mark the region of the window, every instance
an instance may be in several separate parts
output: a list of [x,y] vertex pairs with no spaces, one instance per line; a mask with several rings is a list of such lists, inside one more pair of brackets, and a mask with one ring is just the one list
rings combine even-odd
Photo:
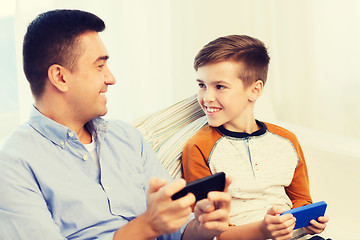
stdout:
[[0,28],[2,32],[0,36],[0,50],[1,54],[0,61],[0,117],[1,121],[0,128],[0,145],[5,137],[9,134],[11,130],[15,128],[18,123],[19,102],[18,97],[18,86],[16,64],[15,37],[14,25],[15,19],[15,0],[13,1],[8,1],[8,3],[0,9]]

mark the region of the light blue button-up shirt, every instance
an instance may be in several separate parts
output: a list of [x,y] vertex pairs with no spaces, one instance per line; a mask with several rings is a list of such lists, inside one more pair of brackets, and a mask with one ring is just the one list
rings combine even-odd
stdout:
[[[68,239],[112,239],[114,232],[133,219],[147,210],[147,195],[149,179],[156,176],[172,180],[160,162],[151,148],[135,128],[121,121],[106,121],[101,118],[94,119],[86,125],[93,135],[100,164],[100,171],[91,155],[80,142],[76,133],[44,116],[34,108],[28,122],[17,128],[4,144],[0,156],[0,239],[8,240],[18,239],[45,240]],[[180,239],[186,224],[179,231],[173,234],[159,237],[158,239]]]

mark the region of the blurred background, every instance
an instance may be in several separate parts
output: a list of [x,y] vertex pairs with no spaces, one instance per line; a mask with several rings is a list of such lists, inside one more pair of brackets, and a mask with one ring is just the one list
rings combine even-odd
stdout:
[[109,112],[106,118],[116,118],[131,122],[139,117],[159,110],[196,93],[195,72],[192,67],[194,57],[204,45],[218,37],[233,34],[245,34],[262,40],[268,48],[271,58],[268,79],[263,95],[256,105],[256,117],[260,120],[276,123],[294,132],[302,145],[308,163],[313,201],[325,200],[328,204],[328,213],[331,220],[325,234],[334,239],[359,239],[356,233],[357,221],[356,217],[360,212],[357,207],[360,179],[358,172],[360,168],[360,66],[360,1],[354,0],[221,0],[106,0],[102,1],[86,0],[1,0],[0,19],[1,34],[0,39],[0,144],[17,125],[27,120],[33,101],[29,87],[22,70],[22,41],[28,24],[41,12],[59,8],[81,9],[94,13],[105,21],[107,28],[101,35],[110,55],[109,66],[117,80],[117,84],[109,88],[108,97]]

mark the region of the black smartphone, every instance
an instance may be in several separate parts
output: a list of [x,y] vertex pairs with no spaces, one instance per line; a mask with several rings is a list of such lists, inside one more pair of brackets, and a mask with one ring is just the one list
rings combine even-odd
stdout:
[[172,196],[172,200],[175,200],[185,196],[186,195],[190,192],[194,194],[196,198],[196,201],[203,200],[201,199],[207,198],[208,193],[211,191],[224,191],[225,185],[225,174],[224,172],[221,172],[214,174],[194,181],[189,183],[181,190],[176,193]]

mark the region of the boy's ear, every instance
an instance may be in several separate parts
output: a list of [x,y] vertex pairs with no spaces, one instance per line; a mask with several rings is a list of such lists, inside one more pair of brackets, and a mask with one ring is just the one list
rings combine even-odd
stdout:
[[249,101],[254,102],[259,98],[263,90],[264,85],[262,80],[258,80],[255,82],[250,86],[250,90]]
[[48,77],[50,81],[51,84],[60,91],[63,92],[64,92],[68,91],[68,87],[66,79],[66,75],[67,71],[64,67],[58,64],[54,64],[50,66],[48,70]]

